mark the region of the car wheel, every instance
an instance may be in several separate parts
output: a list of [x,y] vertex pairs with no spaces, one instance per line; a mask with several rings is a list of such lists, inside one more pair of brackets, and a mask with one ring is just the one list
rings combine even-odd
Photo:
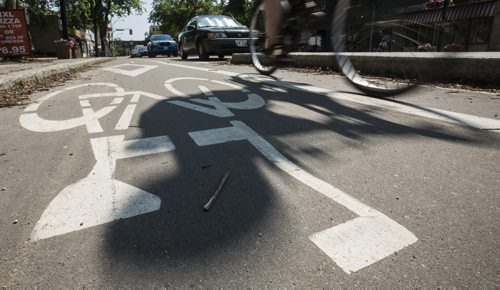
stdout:
[[218,54],[218,56],[219,60],[223,60],[225,56],[222,54]]
[[197,42],[197,48],[200,61],[201,60],[207,60],[209,57],[209,55],[204,46],[201,40]]
[[171,57],[171,54],[169,53],[167,53],[167,57]]
[[188,54],[184,51],[183,46],[181,43],[179,47],[179,52],[182,60],[186,60],[188,58]]

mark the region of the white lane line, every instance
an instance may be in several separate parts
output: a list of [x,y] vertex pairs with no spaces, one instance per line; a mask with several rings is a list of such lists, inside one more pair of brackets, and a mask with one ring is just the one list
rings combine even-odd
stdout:
[[134,112],[136,108],[136,104],[129,104],[125,109],[122,114],[116,126],[115,125],[115,130],[124,130],[128,129],[133,116]]
[[92,148],[96,159],[96,163],[88,176],[64,188],[50,203],[35,226],[31,236],[32,241],[44,239],[76,231],[110,222],[117,219],[123,219],[155,211],[160,208],[161,199],[157,196],[136,187],[114,179],[116,164],[118,159],[161,153],[172,151],[175,147],[168,136],[161,136],[150,138],[124,141],[125,135],[91,139]]
[[157,61],[160,64],[188,69],[201,71],[235,77],[248,81],[252,81],[298,90],[326,95],[332,99],[343,100],[365,105],[374,106],[402,113],[423,117],[455,124],[463,125],[478,129],[489,130],[495,132],[500,133],[500,120],[482,117],[427,107],[416,107],[409,104],[396,103],[387,100],[371,98],[344,93],[335,92],[331,90],[308,85],[300,85],[295,83],[276,80],[268,77],[250,75],[218,70],[168,63]]
[[324,252],[340,267],[347,273],[355,272],[376,262],[414,243],[418,240],[415,235],[399,224],[380,212],[359,201],[332,185],[316,177],[299,167],[289,160],[264,139],[241,121],[231,121],[232,127],[220,128],[188,133],[198,146],[206,146],[236,141],[247,140],[264,156],[273,164],[294,178],[359,215],[359,217],[310,236],[310,240]]

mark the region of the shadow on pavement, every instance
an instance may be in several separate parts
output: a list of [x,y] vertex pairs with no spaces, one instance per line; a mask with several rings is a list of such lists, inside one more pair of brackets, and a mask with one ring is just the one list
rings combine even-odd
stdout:
[[[442,125],[424,121],[410,127],[380,118],[378,109],[374,107],[355,109],[324,95],[289,89],[277,89],[273,86],[249,82],[238,78],[231,78],[232,82],[263,97],[266,102],[265,106],[256,110],[231,110],[236,116],[227,118],[219,118],[174,105],[166,101],[158,102],[141,114],[139,127],[142,128],[141,138],[168,135],[177,148],[172,152],[150,156],[147,162],[151,171],[143,173],[124,169],[116,173],[123,180],[135,180],[133,185],[159,196],[162,200],[159,211],[110,224],[106,236],[106,252],[112,263],[130,263],[145,271],[152,267],[165,267],[173,271],[177,268],[188,271],[184,264],[206,263],[221,255],[226,255],[227,249],[239,249],[241,253],[232,253],[233,259],[244,259],[259,246],[251,242],[258,234],[258,228],[272,227],[278,217],[286,219],[287,213],[268,177],[259,168],[263,162],[290,182],[294,181],[269,162],[246,140],[201,147],[197,146],[187,133],[204,130],[231,127],[230,121],[240,120],[250,127],[294,163],[308,170],[307,165],[303,165],[281,149],[288,146],[285,137],[314,132],[334,132],[349,142],[345,146],[370,146],[370,137],[382,135],[403,138],[416,135],[427,138],[486,146],[483,132],[471,129],[450,131]],[[273,107],[282,102],[290,104],[326,117],[330,121],[322,122],[288,112],[280,115]],[[209,199],[226,171],[230,171],[230,177],[210,212],[203,212],[202,207]],[[321,149],[307,146],[294,150],[299,154],[305,154],[320,159],[335,158],[335,152],[325,152]],[[242,101],[246,98],[239,90],[212,92],[223,101]],[[135,161],[129,160],[118,164],[117,168],[132,168]],[[200,94],[190,98],[206,99],[206,95]],[[280,224],[286,232],[287,225]],[[168,101],[182,99],[174,98]]]

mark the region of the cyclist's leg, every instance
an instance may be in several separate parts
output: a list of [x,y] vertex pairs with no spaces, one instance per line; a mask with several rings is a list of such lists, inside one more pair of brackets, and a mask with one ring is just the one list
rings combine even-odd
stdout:
[[272,55],[284,55],[282,37],[280,34],[282,19],[282,15],[283,13],[281,5],[281,0],[264,0],[265,17],[266,25],[266,31],[268,35],[267,41],[269,42],[266,45]]
[[[249,44],[252,62],[255,68],[262,74],[269,75],[273,73],[277,68],[268,56],[269,50],[268,44],[270,43],[268,39],[270,33],[266,33],[266,23],[271,24],[272,20],[266,22],[266,16],[273,17],[272,8],[269,8],[269,13],[266,13],[266,4],[268,0],[257,0],[254,5],[250,27],[250,31]],[[272,31],[271,33],[274,37],[278,34]],[[277,29],[279,32],[280,26],[279,21]],[[270,6],[274,0],[269,0]]]

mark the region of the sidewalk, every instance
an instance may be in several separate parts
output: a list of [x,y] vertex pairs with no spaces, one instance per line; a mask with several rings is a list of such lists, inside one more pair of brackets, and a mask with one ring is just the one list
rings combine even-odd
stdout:
[[17,80],[29,80],[46,77],[55,74],[65,72],[69,70],[83,66],[95,64],[109,60],[109,58],[86,58],[68,59],[46,58],[36,58],[23,62],[8,61],[6,62],[0,62],[0,89],[6,89],[15,84]]

